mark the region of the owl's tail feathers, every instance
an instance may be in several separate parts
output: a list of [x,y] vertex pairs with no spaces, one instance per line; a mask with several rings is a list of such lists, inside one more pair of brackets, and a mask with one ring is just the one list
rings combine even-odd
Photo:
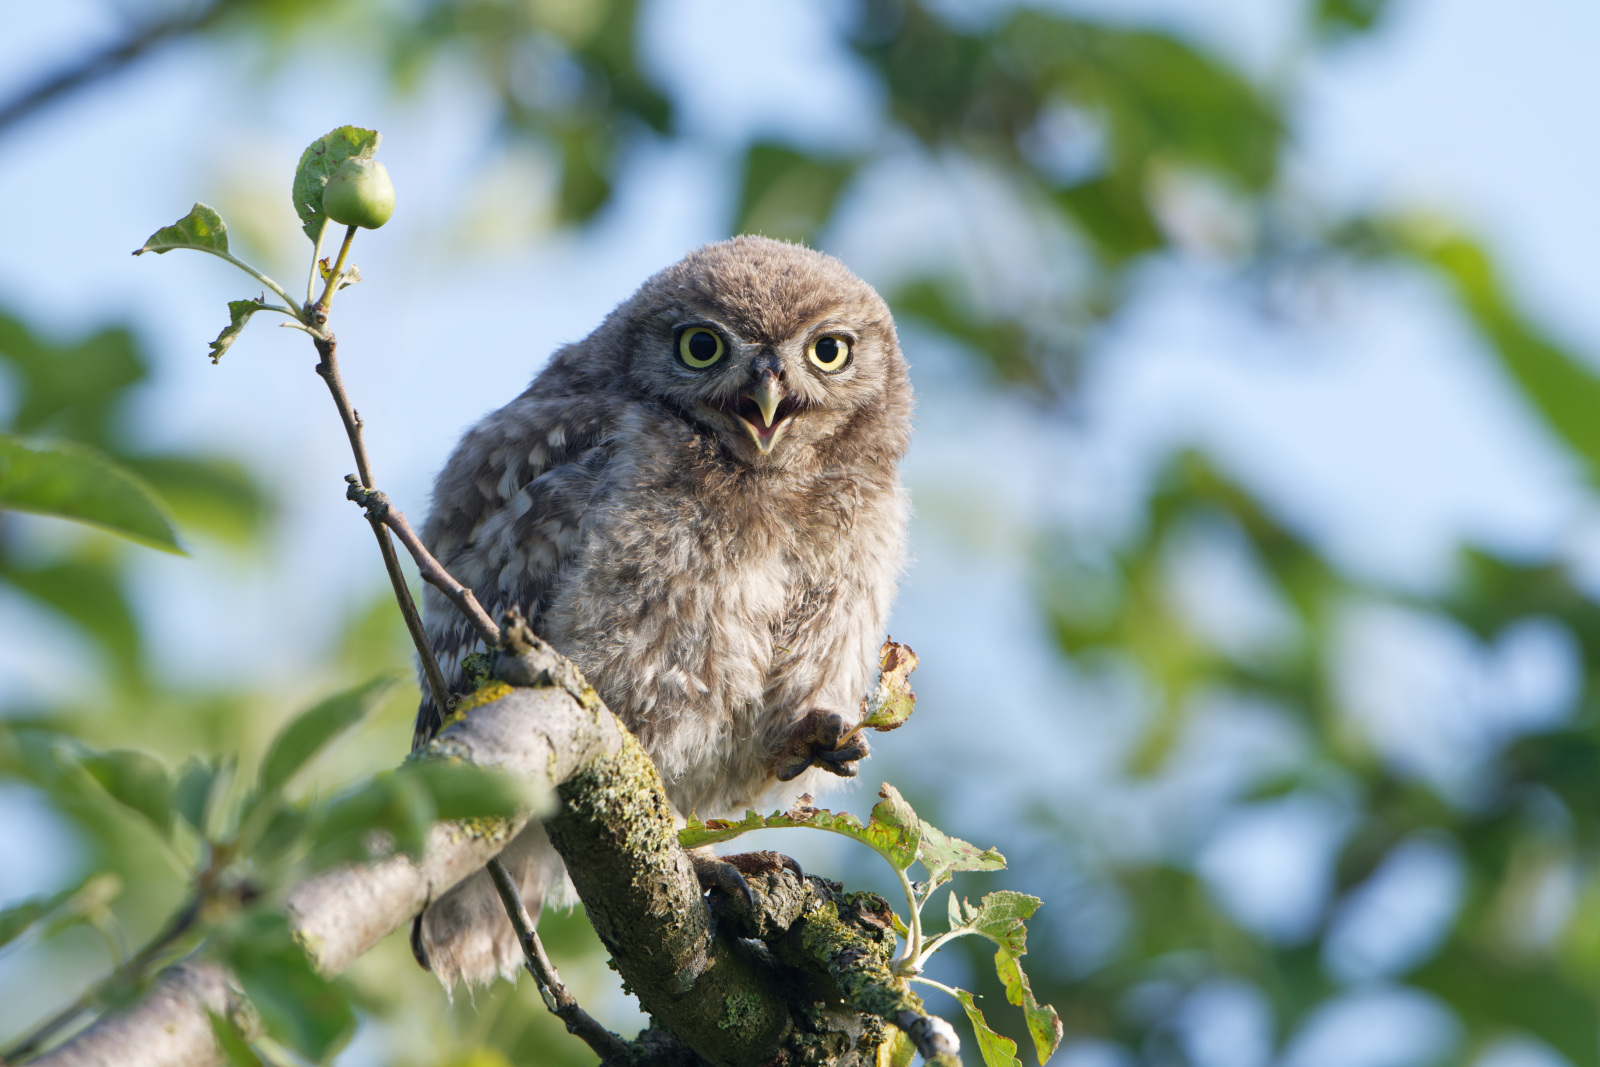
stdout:
[[[433,971],[448,991],[463,981],[470,987],[487,986],[498,976],[515,982],[523,967],[523,953],[489,873],[480,869],[433,902],[413,923],[411,945],[420,965]],[[563,866],[539,823],[532,823],[516,837],[498,857],[519,886],[527,910],[536,923],[544,904],[563,907],[571,898]]]

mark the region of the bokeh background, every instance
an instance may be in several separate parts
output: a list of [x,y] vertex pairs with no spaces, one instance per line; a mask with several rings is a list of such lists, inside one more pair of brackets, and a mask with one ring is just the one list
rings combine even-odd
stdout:
[[[0,514],[0,908],[92,880],[68,919],[0,948],[0,1042],[71,1000],[181,904],[191,869],[133,814],[21,753],[23,735],[148,750],[173,767],[192,753],[237,754],[247,769],[286,718],[341,685],[409,665],[408,647],[364,522],[342,496],[349,456],[305,337],[258,320],[216,367],[205,351],[249,281],[209,256],[127,254],[199,199],[222,211],[237,250],[294,290],[310,259],[287,193],[303,145],[345,122],[379,128],[400,207],[354,249],[365,280],[335,307],[347,381],[367,427],[378,483],[419,520],[432,477],[462,429],[518,392],[556,346],[584,335],[644,278],[699,243],[746,231],[804,240],[840,256],[895,308],[920,400],[907,474],[915,505],[912,554],[891,631],[922,654],[917,718],[879,743],[861,784],[826,801],[863,812],[887,779],[940,827],[1009,856],[1008,873],[957,880],[964,895],[1006,886],[1043,896],[1025,965],[1067,1024],[1062,1065],[1591,1067],[1600,1063],[1600,740],[1595,673],[1600,664],[1600,302],[1594,299],[1600,14],[1577,0],[1510,6],[1479,0],[324,0],[59,0],[6,6],[0,72],[0,432],[92,444],[143,475],[172,505],[189,555],[167,556],[54,520]],[[393,937],[341,984],[359,1012],[338,1064],[592,1063],[522,985],[447,1001]],[[314,766],[307,793],[329,795],[405,754],[416,693],[408,683]],[[625,1033],[642,1023],[579,914],[545,921],[556,963],[592,1012]],[[1027,1043],[978,946],[959,941],[933,973],[984,993],[991,1023]],[[793,832],[764,841],[856,886],[885,885],[870,856]],[[87,76],[35,107],[26,94],[73,69]]]

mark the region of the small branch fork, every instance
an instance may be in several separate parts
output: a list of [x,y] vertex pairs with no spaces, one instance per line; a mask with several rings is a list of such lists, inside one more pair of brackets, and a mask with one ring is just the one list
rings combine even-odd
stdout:
[[454,579],[423,544],[403,513],[395,507],[385,493],[362,486],[356,475],[347,475],[347,498],[364,508],[368,518],[382,523],[390,529],[412,556],[423,579],[443,592],[470,621],[486,645],[491,648],[497,647],[501,639],[501,630],[482,607],[471,590]]
[[526,909],[515,881],[499,859],[493,858],[487,867],[520,942],[528,971],[534,978],[548,1010],[564,1022],[568,1032],[580,1038],[604,1061],[625,1051],[629,1045],[585,1012],[565,987],[538,938],[533,920]]

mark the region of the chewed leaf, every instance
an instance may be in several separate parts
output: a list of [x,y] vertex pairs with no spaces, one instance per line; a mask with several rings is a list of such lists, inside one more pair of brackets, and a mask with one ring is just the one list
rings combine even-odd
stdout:
[[219,363],[221,357],[237,338],[253,314],[263,308],[262,302],[252,300],[228,301],[230,324],[222,330],[214,341],[210,343],[210,356],[213,364]]
[[293,180],[292,195],[296,212],[302,222],[304,231],[313,243],[317,242],[328,219],[322,205],[324,188],[333,174],[345,160],[355,157],[371,158],[381,143],[381,135],[375,131],[354,126],[342,126],[317,139],[302,154]]
[[924,822],[922,826],[922,835],[917,857],[929,873],[929,892],[946,881],[957,871],[995,871],[1005,869],[1006,861],[998,851],[992,848],[981,850],[968,842],[948,836],[934,827]]
[[861,724],[881,732],[886,732],[897,728],[907,720],[914,710],[915,698],[908,680],[918,663],[918,656],[908,647],[887,639],[880,650],[880,678],[874,692],[863,701]]
[[[1039,898],[1009,890],[998,890],[983,897],[976,907],[964,899],[959,905],[961,923],[952,922],[952,928],[960,927],[985,937],[1016,957],[1026,954],[1026,928],[1024,922],[1033,915],[1042,902]],[[952,892],[951,914],[954,919],[957,909]]]
[[868,823],[864,824],[855,816],[847,812],[836,813],[811,806],[811,797],[805,794],[791,811],[764,816],[750,810],[740,821],[720,820],[701,821],[692,813],[679,834],[680,846],[690,848],[727,841],[753,830],[802,826],[837,833],[867,845],[877,851],[899,870],[905,870],[915,862],[922,825],[915,813],[892,786],[885,783],[880,793],[881,802],[875,806]]
[[989,1028],[971,993],[957,989],[954,993],[963,1006],[973,1028],[986,1067],[1023,1067],[1017,1056],[1017,1047],[1014,1041],[995,1032]]
[[1029,1032],[1040,1064],[1045,1064],[1057,1048],[1063,1035],[1063,1026],[1055,1009],[1049,1005],[1038,1004],[1017,958],[1001,947],[995,955],[996,972],[1005,988],[1008,1000],[1013,1004],[1023,1008]]
[[228,249],[227,228],[219,214],[206,204],[196,202],[186,216],[169,226],[159,229],[133,254],[137,256],[145,252],[161,254],[176,249],[190,249],[226,253]]

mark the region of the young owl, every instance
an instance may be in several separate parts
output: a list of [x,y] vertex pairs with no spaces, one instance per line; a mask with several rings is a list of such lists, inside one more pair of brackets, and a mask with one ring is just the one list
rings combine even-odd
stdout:
[[[742,237],[701,248],[650,279],[584,340],[561,349],[525,392],[467,432],[438,479],[423,537],[432,552],[494,614],[518,606],[536,632],[574,661],[655,760],[675,810],[711,819],[792,800],[824,773],[852,776],[867,747],[859,736],[836,748],[868,689],[903,557],[908,507],[897,469],[910,435],[912,393],[890,312],[877,293],[831,256],[769,238]],[[413,948],[447,985],[517,972],[521,952],[488,876],[481,871],[434,902],[413,930]],[[534,825],[502,854],[534,916],[564,875],[541,827]],[[460,689],[462,659],[482,646],[456,609],[430,586],[424,604],[427,632],[447,678]],[[415,744],[425,743],[439,727],[441,710],[426,700],[419,712]]]

